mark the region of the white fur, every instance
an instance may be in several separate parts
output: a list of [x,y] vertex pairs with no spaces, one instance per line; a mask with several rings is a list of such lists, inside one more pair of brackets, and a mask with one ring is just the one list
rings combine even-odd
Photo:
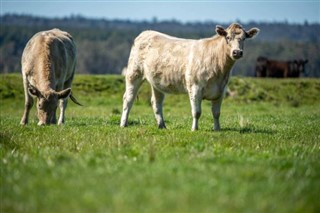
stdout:
[[[165,124],[162,111],[162,103],[166,93],[188,93],[192,110],[193,121],[192,126],[192,130],[198,130],[198,120],[201,114],[201,102],[203,98],[212,101],[212,112],[214,119],[214,130],[220,130],[219,118],[220,114],[220,109],[225,89],[229,79],[231,69],[234,64],[235,60],[230,54],[235,48],[239,49],[242,45],[245,32],[239,24],[233,24],[225,31],[229,34],[237,34],[234,41],[227,43],[225,37],[218,35],[211,38],[196,40],[176,38],[154,31],[147,31],[143,32],[136,38],[129,57],[128,66],[126,73],[126,90],[123,99],[123,111],[120,126],[123,127],[127,126],[128,116],[139,88],[145,78],[151,84],[152,90],[152,95],[151,100],[157,123],[159,128],[165,128]],[[241,40],[241,45],[237,44]]]

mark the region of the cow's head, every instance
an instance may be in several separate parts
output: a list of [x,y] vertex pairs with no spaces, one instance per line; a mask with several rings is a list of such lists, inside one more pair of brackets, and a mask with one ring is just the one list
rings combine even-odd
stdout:
[[293,61],[294,67],[294,68],[298,73],[302,73],[305,72],[305,66],[308,62],[308,60],[298,59],[300,60],[295,60]]
[[53,91],[55,90],[50,90],[45,92],[41,92],[36,88],[31,86],[28,90],[29,93],[33,96],[37,97],[37,112],[39,121],[38,125],[43,125],[48,124],[55,123],[55,115],[58,104],[58,100],[67,98],[71,93],[71,88],[66,89],[59,92]]
[[245,31],[242,27],[242,26],[236,23],[232,23],[227,29],[225,29],[221,26],[217,25],[216,28],[216,33],[219,35],[224,37],[228,47],[229,47],[229,56],[234,60],[236,60],[242,57],[243,55],[244,40],[248,38],[252,38],[256,36],[258,34],[259,30],[258,28],[253,28],[248,31]]

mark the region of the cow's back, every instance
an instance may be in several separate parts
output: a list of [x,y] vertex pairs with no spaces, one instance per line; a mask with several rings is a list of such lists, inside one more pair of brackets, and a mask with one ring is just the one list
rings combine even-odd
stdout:
[[176,38],[159,32],[155,31],[148,30],[143,32],[135,39],[133,47],[131,51],[131,58],[133,57],[141,62],[149,61],[158,62],[162,62],[158,60],[164,60],[168,57],[173,56],[177,59],[182,57],[184,58],[189,54],[188,50],[190,49],[190,45],[186,45],[192,40]]
[[[175,58],[184,57],[186,57],[188,53],[187,51],[191,49],[191,43],[195,41],[194,40],[188,39],[184,39],[171,36],[170,36],[166,34],[155,31],[148,30],[141,33],[135,40],[134,44],[134,48],[136,48],[139,50],[139,54],[143,56],[145,60],[146,59],[150,57],[163,56],[170,54],[168,55],[175,55]],[[156,52],[160,55],[151,54],[150,56],[150,51],[158,51]]]
[[25,48],[22,57],[22,70],[31,82],[30,83],[37,87],[41,81],[52,81],[53,87],[59,90],[63,89],[64,82],[69,79],[73,77],[76,61],[76,48],[71,36],[71,35],[66,32],[62,31],[58,29],[52,29],[52,30],[40,32],[36,34],[30,39]]
[[127,76],[136,75],[137,72],[144,76],[154,87],[161,91],[171,93],[182,92],[186,92],[185,83],[185,74],[189,56],[192,45],[191,44],[194,40],[176,38],[165,34],[154,31],[144,31],[137,37],[131,50],[128,66],[128,71]]
[[289,68],[289,63],[286,61],[268,60],[267,67],[267,76],[270,77],[281,78],[286,77],[288,76]]

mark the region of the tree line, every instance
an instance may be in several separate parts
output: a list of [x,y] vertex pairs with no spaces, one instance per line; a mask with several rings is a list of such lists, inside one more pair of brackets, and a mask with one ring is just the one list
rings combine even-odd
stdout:
[[[101,19],[91,19],[80,16],[73,16],[62,18],[46,18],[27,15],[21,15],[7,14],[1,16],[0,47],[0,73],[7,73],[20,72],[21,66],[20,61],[23,49],[30,38],[37,32],[54,28],[59,28],[70,33],[73,37],[76,43],[78,51],[78,56],[77,73],[90,74],[121,74],[122,69],[126,66],[131,47],[136,36],[144,30],[155,30],[175,36],[186,38],[195,39],[210,37],[215,34],[215,26],[218,24],[226,27],[231,23],[203,22],[194,22],[182,23],[175,20],[165,21],[158,21],[154,19],[147,21],[113,20]],[[305,76],[312,77],[320,77],[320,59],[319,55],[320,49],[320,24],[310,23],[306,22],[303,24],[292,24],[284,22],[267,23],[263,22],[256,22],[242,23],[239,21],[246,29],[253,27],[257,27],[261,30],[259,35],[253,40],[245,44],[244,57],[234,66],[233,75],[253,76],[256,60],[260,56],[281,60],[308,59]]]

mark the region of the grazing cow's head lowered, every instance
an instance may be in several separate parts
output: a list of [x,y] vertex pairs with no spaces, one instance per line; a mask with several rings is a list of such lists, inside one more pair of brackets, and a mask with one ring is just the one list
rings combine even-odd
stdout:
[[39,121],[38,125],[43,125],[47,124],[56,123],[55,116],[56,110],[58,105],[59,99],[64,99],[68,97],[71,93],[71,88],[70,88],[57,92],[53,90],[46,91],[45,93],[41,92],[36,88],[31,86],[28,90],[29,94],[33,96],[37,97],[37,112]]
[[[39,121],[38,125],[51,124],[63,124],[65,120],[65,112],[67,105],[68,96],[76,104],[81,105],[72,94],[71,87],[75,71],[77,50],[71,35],[67,32],[56,29],[51,30],[38,32],[27,43],[23,51],[21,61],[21,70],[22,74],[25,99],[25,103],[23,115],[20,122],[21,125],[27,125],[29,118],[29,114],[34,102],[34,97],[37,97],[37,113]],[[56,119],[56,112],[58,104],[60,109],[59,120]]]
[[221,36],[225,37],[226,42],[229,48],[230,56],[233,60],[237,60],[243,56],[243,52],[244,40],[247,38],[252,38],[256,36],[258,34],[259,30],[258,28],[253,28],[248,31],[244,30],[241,25],[237,24],[232,24],[226,29],[225,29],[221,26],[217,25],[216,28],[216,33]]

